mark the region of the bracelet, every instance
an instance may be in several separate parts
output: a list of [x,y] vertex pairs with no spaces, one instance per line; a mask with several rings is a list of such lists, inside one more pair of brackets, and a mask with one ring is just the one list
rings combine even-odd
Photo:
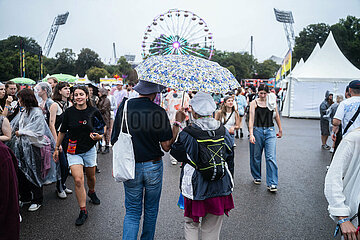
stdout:
[[345,222],[350,221],[350,218],[345,218],[340,220],[337,222],[337,223],[334,234],[334,236],[335,238],[338,233],[340,229],[340,225]]
[[180,128],[180,129],[184,129],[181,127],[181,123],[177,121],[174,121],[173,126],[176,126]]

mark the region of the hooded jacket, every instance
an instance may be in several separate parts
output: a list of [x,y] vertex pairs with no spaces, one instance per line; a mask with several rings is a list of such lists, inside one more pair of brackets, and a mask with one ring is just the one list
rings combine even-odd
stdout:
[[[232,193],[233,189],[233,178],[226,164],[226,168],[225,175],[221,179],[214,181],[207,181],[203,179],[202,174],[188,163],[190,158],[191,161],[198,162],[198,144],[195,138],[183,131],[179,134],[177,142],[173,144],[170,154],[180,162],[184,163],[180,176],[180,188],[183,196],[192,200],[203,200],[214,197],[226,196]],[[212,118],[206,119],[197,119],[192,126],[204,130],[216,130],[220,124],[220,122]],[[229,146],[233,146],[233,141],[228,131],[226,129],[225,138],[225,143],[226,147],[225,156],[226,163],[230,158],[233,153],[229,147]]]
[[326,111],[330,106],[329,102],[328,102],[330,94],[331,95],[333,94],[329,92],[331,91],[326,91],[325,96],[325,98],[323,102],[321,103],[320,108],[320,118],[322,119],[325,114],[326,116]]

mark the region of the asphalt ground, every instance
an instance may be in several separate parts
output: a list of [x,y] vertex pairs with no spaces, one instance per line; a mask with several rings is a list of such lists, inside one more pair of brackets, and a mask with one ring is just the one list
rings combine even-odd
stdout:
[[[263,160],[262,171],[263,181],[261,185],[253,185],[249,164],[249,153],[248,140],[246,136],[242,139],[236,139],[235,168],[235,185],[233,193],[235,207],[224,220],[220,239],[333,239],[332,235],[335,225],[328,215],[327,204],[323,191],[326,172],[326,167],[330,162],[330,152],[321,149],[320,132],[320,125],[318,120],[295,119],[283,118],[283,138],[277,140],[277,159],[279,170],[279,179],[278,192],[274,194],[267,191],[265,181],[265,164]],[[68,195],[68,199],[62,200],[57,198],[54,184],[44,187],[44,204],[37,212],[28,212],[25,205],[21,210],[23,221],[21,225],[21,239],[55,239],[121,239],[123,222],[125,213],[123,184],[115,182],[111,176],[112,166],[111,154],[104,155],[100,154],[98,158],[98,163],[101,173],[97,174],[96,192],[101,201],[99,206],[88,204],[89,217],[83,226],[78,227],[74,224],[79,212],[75,194]],[[169,154],[163,157],[164,165],[163,187],[157,224],[155,239],[184,239],[183,228],[183,211],[176,206],[179,195],[179,179],[180,169],[178,165],[174,166],[170,163]],[[73,179],[70,175],[67,181],[67,187],[74,190]]]

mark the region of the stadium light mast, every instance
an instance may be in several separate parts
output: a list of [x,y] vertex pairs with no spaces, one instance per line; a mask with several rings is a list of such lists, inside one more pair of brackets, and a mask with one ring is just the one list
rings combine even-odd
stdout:
[[49,55],[50,51],[57,33],[58,29],[60,25],[64,25],[66,23],[69,13],[69,12],[64,13],[66,14],[59,14],[54,20],[49,33],[47,39],[43,48],[44,55],[47,56]]
[[275,16],[277,21],[283,23],[284,28],[288,44],[289,48],[289,49],[293,50],[292,49],[295,44],[295,36],[293,26],[294,21],[293,16],[291,11],[281,11],[277,9],[274,8],[274,10]]

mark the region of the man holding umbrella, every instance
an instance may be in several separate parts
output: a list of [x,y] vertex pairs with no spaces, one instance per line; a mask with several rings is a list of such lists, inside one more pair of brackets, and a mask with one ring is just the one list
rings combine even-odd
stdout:
[[[162,157],[165,154],[160,150],[169,151],[171,145],[175,140],[179,131],[179,124],[174,124],[172,129],[167,115],[164,109],[157,105],[153,102],[157,93],[161,92],[163,86],[153,83],[140,80],[135,89],[139,94],[140,97],[122,101],[116,114],[111,140],[112,146],[117,141],[120,131],[125,101],[128,101],[127,108],[127,115],[129,128],[129,132],[132,137],[135,159],[135,179],[124,181],[125,195],[125,201],[126,213],[123,226],[123,239],[130,240],[136,240],[138,233],[142,210],[144,207],[144,218],[141,239],[154,239],[162,185],[163,168]],[[181,122],[185,119],[185,113],[179,110],[176,115],[176,121]]]

